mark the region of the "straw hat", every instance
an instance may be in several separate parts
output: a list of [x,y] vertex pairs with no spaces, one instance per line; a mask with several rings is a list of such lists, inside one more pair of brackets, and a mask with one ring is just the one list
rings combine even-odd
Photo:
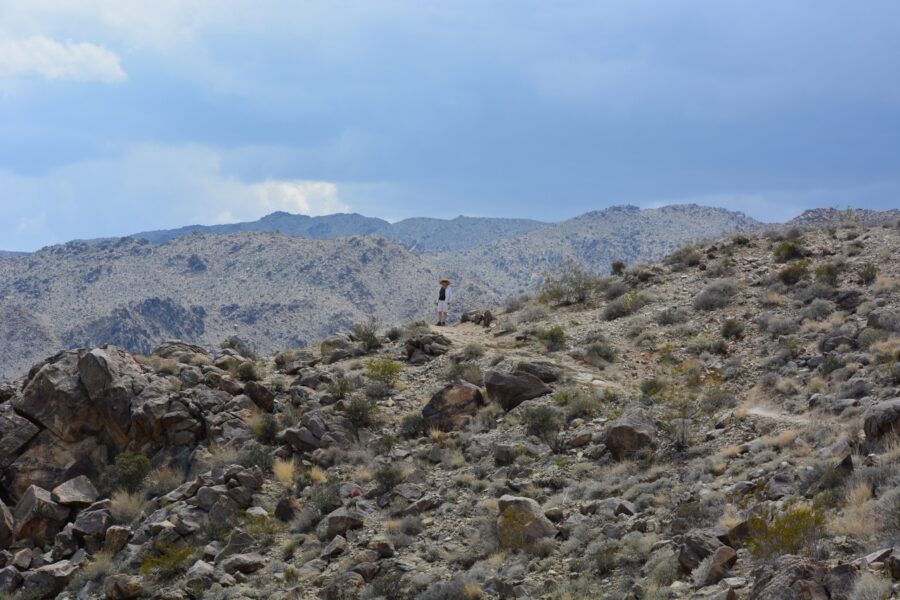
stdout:
[[450,280],[445,278],[439,281],[439,283],[443,284],[445,283],[449,285],[450,284]]

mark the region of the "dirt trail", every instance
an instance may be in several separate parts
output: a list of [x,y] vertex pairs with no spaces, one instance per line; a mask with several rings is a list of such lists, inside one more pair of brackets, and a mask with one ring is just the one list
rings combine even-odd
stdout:
[[806,415],[797,415],[788,413],[771,407],[761,405],[747,407],[747,414],[771,419],[783,422],[790,422],[799,425],[808,425],[811,419]]

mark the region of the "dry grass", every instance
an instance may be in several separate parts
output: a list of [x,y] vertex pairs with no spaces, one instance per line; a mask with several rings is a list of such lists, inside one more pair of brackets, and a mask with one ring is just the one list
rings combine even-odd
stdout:
[[132,493],[122,490],[114,493],[111,498],[110,511],[111,516],[117,523],[128,524],[132,522],[143,513],[145,506],[145,502],[140,493]]
[[738,525],[744,520],[738,509],[733,504],[728,504],[720,517],[718,521],[718,525],[723,528],[730,529]]
[[891,292],[895,289],[896,285],[895,281],[890,277],[883,275],[878,275],[875,280],[873,289],[876,294],[886,294]]
[[169,466],[164,466],[150,472],[145,481],[143,486],[143,490],[153,495],[163,495],[173,490],[182,484],[184,479],[183,475]]
[[829,528],[834,534],[850,536],[862,541],[868,540],[881,530],[882,524],[875,513],[875,503],[872,496],[872,490],[868,482],[858,482],[846,491],[844,510],[829,523]]
[[733,415],[736,419],[741,420],[745,419],[749,415],[749,411],[748,407],[738,407],[733,411]]
[[210,445],[208,449],[208,456],[203,460],[209,467],[224,466],[238,463],[240,459],[240,449],[230,446]]
[[357,482],[364,483],[371,482],[374,478],[373,473],[368,468],[364,468],[358,470],[353,473],[352,480]]
[[761,300],[761,304],[765,307],[777,307],[782,306],[785,302],[784,296],[773,291],[767,291],[763,296]]
[[384,526],[385,530],[388,534],[392,534],[396,533],[400,531],[402,526],[402,521],[398,519],[392,519],[385,521]]
[[493,553],[489,556],[487,560],[489,565],[495,570],[500,569],[506,561],[507,556],[506,552],[501,550]]
[[484,593],[482,589],[479,584],[472,582],[468,582],[463,585],[463,595],[466,600],[478,600],[483,597]]
[[296,472],[295,463],[291,460],[276,460],[273,464],[272,468],[275,478],[286,488],[290,488],[293,484]]
[[740,446],[735,444],[727,446],[720,451],[719,454],[723,459],[727,459],[734,458],[741,455],[742,453]]
[[791,429],[789,430],[785,430],[777,434],[764,436],[761,440],[767,445],[780,450],[794,443],[798,436],[798,432]]
[[326,472],[317,466],[313,466],[308,470],[307,475],[310,481],[314,484],[322,484],[328,481],[328,477]]
[[193,366],[206,366],[212,364],[212,359],[208,355],[196,353],[191,355],[187,362]]

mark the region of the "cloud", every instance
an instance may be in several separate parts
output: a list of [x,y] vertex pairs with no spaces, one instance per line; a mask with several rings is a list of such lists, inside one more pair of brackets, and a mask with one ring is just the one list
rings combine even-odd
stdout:
[[269,180],[264,182],[251,186],[252,193],[261,209],[267,212],[283,211],[314,216],[347,211],[348,207],[338,199],[338,193],[336,184],[327,182],[305,181],[283,181]]
[[42,35],[36,35],[21,39],[12,39],[0,40],[0,77],[14,77],[35,74],[55,80],[96,81],[107,83],[117,83],[127,80],[127,75],[120,63],[119,56],[107,49],[89,42],[60,42]]

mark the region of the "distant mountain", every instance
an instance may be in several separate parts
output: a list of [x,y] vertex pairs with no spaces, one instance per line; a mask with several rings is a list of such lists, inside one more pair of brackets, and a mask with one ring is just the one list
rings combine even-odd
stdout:
[[851,223],[864,225],[885,224],[896,224],[900,219],[900,210],[894,209],[883,211],[864,209],[849,209],[841,210],[833,208],[819,208],[805,211],[800,215],[789,221],[784,225],[800,227],[811,227],[838,226]]
[[276,232],[295,237],[322,240],[353,236],[378,236],[398,241],[417,254],[440,251],[451,251],[470,248],[491,240],[514,236],[548,225],[537,221],[521,219],[458,217],[454,219],[412,218],[392,224],[382,219],[367,217],[357,214],[341,214],[313,217],[282,212],[275,212],[256,221],[212,226],[193,225],[176,229],[141,232],[129,236],[139,239],[145,239],[153,243],[162,243],[196,233],[213,234],[254,231],[263,232]]
[[738,212],[694,205],[675,205],[654,209],[642,209],[632,206],[618,206],[589,213],[509,239],[503,239],[461,252],[441,255],[437,263],[473,274],[478,282],[501,294],[531,289],[548,272],[568,259],[574,259],[597,273],[607,272],[613,260],[622,260],[629,263],[659,259],[687,242],[721,236],[729,232],[758,227],[761,223]]
[[[252,232],[220,235],[191,235],[159,245],[131,238],[99,243],[74,242],[48,248],[14,261],[0,261],[0,333],[4,340],[0,363],[0,378],[13,376],[36,357],[58,349],[110,342],[143,354],[165,339],[180,338],[213,348],[234,334],[263,352],[302,345],[373,316],[390,325],[420,316],[430,318],[440,272],[428,258],[417,256],[395,242],[375,237],[352,237],[333,240],[312,240],[278,234]],[[481,306],[499,298],[465,276],[466,283],[455,288],[458,308]]]
[[13,259],[28,255],[27,254],[29,253],[9,251],[4,251],[0,250],[0,259]]

